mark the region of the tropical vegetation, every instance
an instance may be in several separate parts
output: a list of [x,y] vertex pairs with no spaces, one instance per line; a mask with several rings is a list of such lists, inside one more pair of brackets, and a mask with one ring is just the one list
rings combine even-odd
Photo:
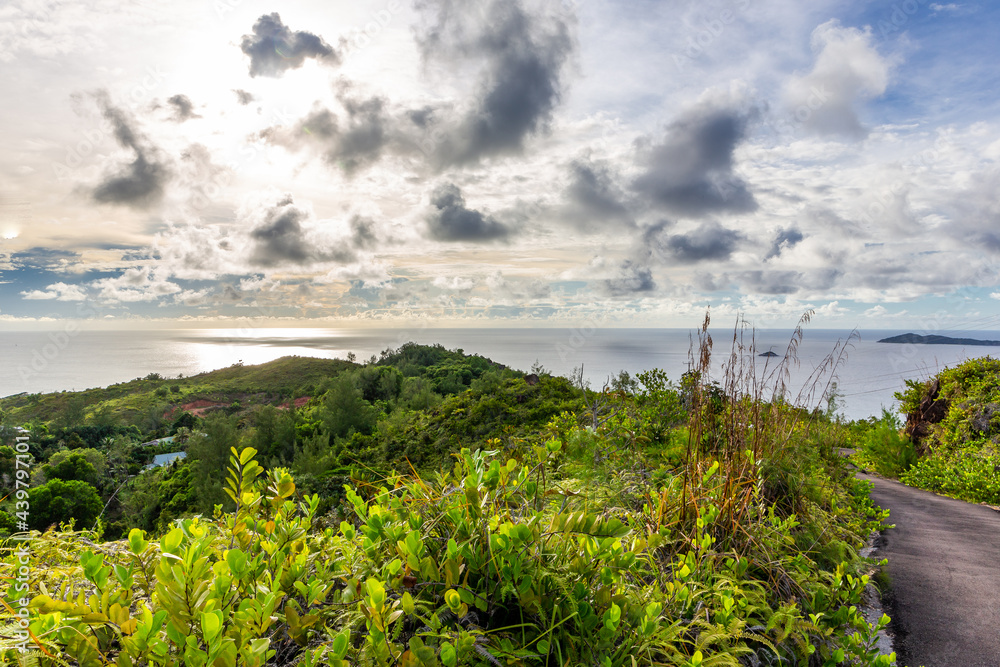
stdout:
[[[0,656],[10,664],[102,666],[425,665],[889,665],[891,657],[877,655],[876,634],[889,619],[870,625],[861,611],[873,564],[856,553],[884,517],[838,453],[852,431],[826,411],[798,406],[787,398],[787,369],[803,331],[796,330],[783,365],[761,369],[739,329],[720,376],[713,378],[707,318],[692,355],[692,370],[674,383],[661,371],[619,376],[593,390],[581,378],[555,378],[537,366],[529,376],[461,351],[408,344],[364,363],[333,362],[298,385],[249,366],[187,379],[147,378],[84,396],[34,396],[2,401],[4,421],[28,426],[32,476],[26,495],[32,516],[46,506],[52,513],[17,531],[18,506],[6,507],[8,538],[0,569],[8,584]],[[53,506],[55,484],[93,492],[102,506],[99,519]],[[183,446],[188,456],[167,466],[144,470],[153,450]],[[316,360],[275,361],[282,376]],[[208,414],[177,409],[211,403]],[[174,440],[144,447],[141,441],[172,436]]]

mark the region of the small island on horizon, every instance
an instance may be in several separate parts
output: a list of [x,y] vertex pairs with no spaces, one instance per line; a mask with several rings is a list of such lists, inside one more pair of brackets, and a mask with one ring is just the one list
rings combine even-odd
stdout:
[[881,343],[916,344],[939,345],[960,345],[983,346],[1000,346],[1000,341],[982,340],[967,338],[955,338],[939,335],[922,335],[910,333],[885,338],[876,342]]

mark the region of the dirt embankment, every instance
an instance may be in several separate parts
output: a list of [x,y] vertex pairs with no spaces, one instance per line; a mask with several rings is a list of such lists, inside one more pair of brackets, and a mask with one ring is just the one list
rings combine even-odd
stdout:
[[199,399],[172,408],[164,414],[164,418],[169,419],[177,416],[181,413],[188,412],[197,417],[203,417],[206,413],[224,408],[230,405],[230,403],[221,402],[204,399]]
[[[196,417],[203,417],[209,413],[231,407],[235,401],[248,408],[253,406],[271,404],[272,399],[264,395],[242,395],[229,397],[225,400],[198,399],[180,405],[174,406],[163,415],[165,419],[176,418],[185,411]],[[312,398],[308,396],[296,398],[292,401],[285,401],[275,406],[281,410],[287,410],[293,407],[302,409]]]
[[936,378],[928,388],[917,409],[908,414],[904,432],[911,440],[921,456],[925,455],[932,444],[930,440],[931,426],[940,422],[948,415],[949,403],[947,399],[940,396],[940,382]]

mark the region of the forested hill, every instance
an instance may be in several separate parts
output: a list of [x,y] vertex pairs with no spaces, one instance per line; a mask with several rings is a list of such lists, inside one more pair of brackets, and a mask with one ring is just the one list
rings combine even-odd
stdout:
[[36,421],[58,426],[65,425],[102,424],[111,421],[122,422],[148,428],[157,420],[147,418],[186,403],[202,400],[217,402],[251,396],[262,402],[308,394],[329,378],[347,370],[358,369],[359,365],[349,361],[290,356],[260,365],[236,365],[187,377],[168,378],[155,373],[106,387],[74,392],[61,392],[42,394],[21,394],[0,399],[0,407],[12,422],[25,423]]
[[[116,536],[135,526],[153,530],[184,514],[211,512],[215,504],[226,504],[222,483],[230,447],[254,446],[267,466],[286,466],[301,474],[300,487],[338,497],[351,467],[376,475],[396,470],[429,469],[439,466],[461,447],[543,426],[554,414],[579,407],[581,398],[566,379],[544,376],[529,386],[523,375],[483,357],[434,346],[407,344],[364,362],[288,357],[257,366],[238,365],[189,377],[165,378],[155,374],[107,387],[77,392],[20,395],[0,400],[0,423],[6,444],[18,433],[29,433],[34,464],[31,492],[38,496],[64,495],[79,509],[61,517],[40,511],[33,513],[38,527],[55,519],[75,518],[79,524],[92,525],[100,510],[107,536]],[[164,469],[147,470],[159,453],[179,459]],[[0,504],[0,532],[11,525],[13,509]],[[0,477],[15,460],[0,448]]]

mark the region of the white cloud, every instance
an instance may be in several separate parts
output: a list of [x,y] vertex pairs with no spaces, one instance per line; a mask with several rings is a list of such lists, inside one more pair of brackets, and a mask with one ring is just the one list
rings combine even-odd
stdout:
[[469,278],[460,276],[454,276],[450,277],[438,276],[431,281],[434,286],[443,290],[460,292],[473,289],[476,285],[475,281]]
[[20,293],[25,300],[46,300],[69,301],[83,301],[87,299],[86,293],[82,287],[59,282],[50,285],[43,290],[24,291]]
[[183,291],[180,286],[161,277],[159,273],[147,267],[126,269],[121,275],[113,278],[100,279],[92,282],[91,286],[99,291],[99,298],[106,302],[114,304],[158,301],[162,297],[177,294]]
[[184,290],[173,295],[173,303],[189,306],[199,306],[208,303],[212,290],[209,288],[199,290]]
[[867,310],[862,314],[867,317],[883,317],[888,315],[888,311],[883,305],[877,305]]
[[793,77],[786,88],[786,102],[796,121],[808,130],[821,135],[837,135],[860,139],[868,132],[862,125],[857,107],[861,102],[881,96],[889,83],[890,61],[879,54],[873,44],[871,29],[844,28],[835,18],[819,26],[812,32],[812,47],[816,55],[815,63],[810,74]]

